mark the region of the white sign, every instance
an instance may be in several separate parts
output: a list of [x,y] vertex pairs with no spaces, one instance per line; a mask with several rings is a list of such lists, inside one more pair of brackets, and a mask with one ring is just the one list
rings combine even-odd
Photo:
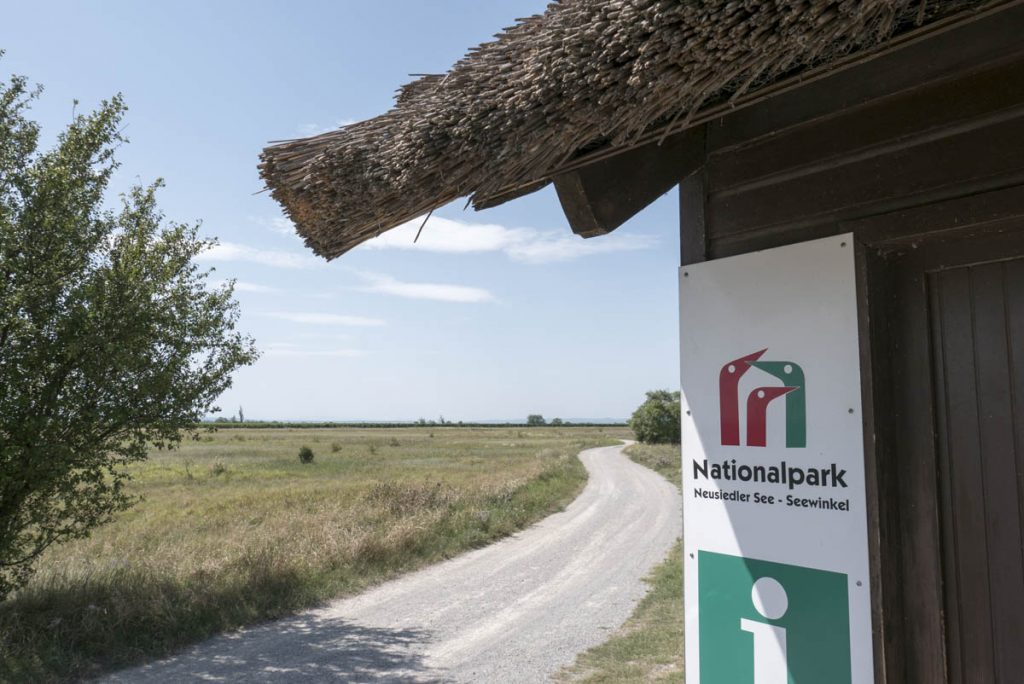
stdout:
[[683,488],[687,683],[696,684],[784,684],[794,682],[857,684],[873,681],[872,641],[856,282],[852,235],[845,235],[683,267],[680,271]]

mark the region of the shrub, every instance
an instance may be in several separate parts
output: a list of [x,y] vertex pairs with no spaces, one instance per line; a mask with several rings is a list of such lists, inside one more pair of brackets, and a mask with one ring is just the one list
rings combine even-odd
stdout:
[[336,442],[332,442],[331,447],[331,452],[333,453],[337,453],[342,450],[342,446],[340,443]]
[[681,421],[680,393],[664,390],[648,391],[646,401],[634,412],[629,421],[630,426],[639,441],[646,443],[669,443],[676,444],[680,443]]
[[47,151],[40,148],[40,127],[25,116],[37,92],[22,77],[0,83],[0,517],[0,600],[27,582],[36,561],[50,545],[83,538],[138,500],[128,487],[131,464],[144,460],[151,448],[178,446],[231,384],[231,374],[259,356],[251,339],[234,331],[239,312],[230,283],[214,285],[197,258],[216,243],[199,237],[198,226],[167,222],[156,206],[156,192],[162,183],[125,188],[118,208],[106,192],[118,166],[113,153],[122,143],[124,104],[119,95],[103,103],[95,113],[74,115]]
[[306,446],[302,446],[299,450],[298,456],[301,463],[306,464],[313,463],[314,459],[314,453],[310,447]]

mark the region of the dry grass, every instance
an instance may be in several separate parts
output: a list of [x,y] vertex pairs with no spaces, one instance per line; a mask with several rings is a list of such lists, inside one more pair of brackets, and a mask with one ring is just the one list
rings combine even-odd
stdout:
[[[626,431],[614,428],[470,429],[436,428],[394,429],[232,429],[204,435],[174,453],[154,452],[148,461],[134,468],[134,490],[145,500],[85,540],[49,550],[31,584],[0,607],[0,681],[54,681],[86,676],[168,653],[211,634],[293,612],[512,533],[564,505],[577,494],[586,476],[575,454],[584,447],[610,443]],[[313,464],[300,464],[297,451],[305,444],[316,454]]]
[[[574,664],[559,674],[562,682],[583,682],[587,684],[639,684],[643,682],[683,682],[683,650],[682,555],[681,543],[677,543],[662,563],[653,569],[645,580],[651,588],[627,622],[606,642],[580,655]],[[680,445],[655,445],[637,444],[626,447],[625,452],[635,461],[653,469],[680,487]]]

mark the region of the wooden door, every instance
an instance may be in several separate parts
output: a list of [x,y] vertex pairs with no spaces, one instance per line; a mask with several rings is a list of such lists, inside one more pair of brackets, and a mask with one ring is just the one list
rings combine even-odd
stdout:
[[976,237],[914,250],[913,254],[896,261],[891,314],[900,318],[889,323],[893,381],[902,384],[891,389],[896,427],[887,453],[900,461],[889,471],[898,477],[898,502],[890,508],[898,519],[898,540],[890,548],[900,547],[902,585],[895,594],[902,594],[902,644],[907,653],[898,670],[907,681],[976,684],[1010,684],[1024,681],[1024,246],[1018,232],[993,238]]
[[1024,257],[1010,260],[962,266],[929,273],[928,280],[937,420],[936,430],[940,480],[945,612],[949,678],[951,682],[1024,682],[1024,563],[1022,539],[1022,491],[1024,487]]

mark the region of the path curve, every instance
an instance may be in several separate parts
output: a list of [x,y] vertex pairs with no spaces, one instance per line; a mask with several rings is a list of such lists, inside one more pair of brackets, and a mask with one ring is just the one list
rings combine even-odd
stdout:
[[213,638],[172,658],[112,675],[109,682],[198,681],[263,682],[544,682],[577,654],[603,641],[626,620],[647,589],[641,579],[658,563],[681,533],[681,500],[677,488],[654,472],[627,459],[619,446],[586,450],[579,455],[590,475],[582,494],[564,510],[507,539],[296,616]]

